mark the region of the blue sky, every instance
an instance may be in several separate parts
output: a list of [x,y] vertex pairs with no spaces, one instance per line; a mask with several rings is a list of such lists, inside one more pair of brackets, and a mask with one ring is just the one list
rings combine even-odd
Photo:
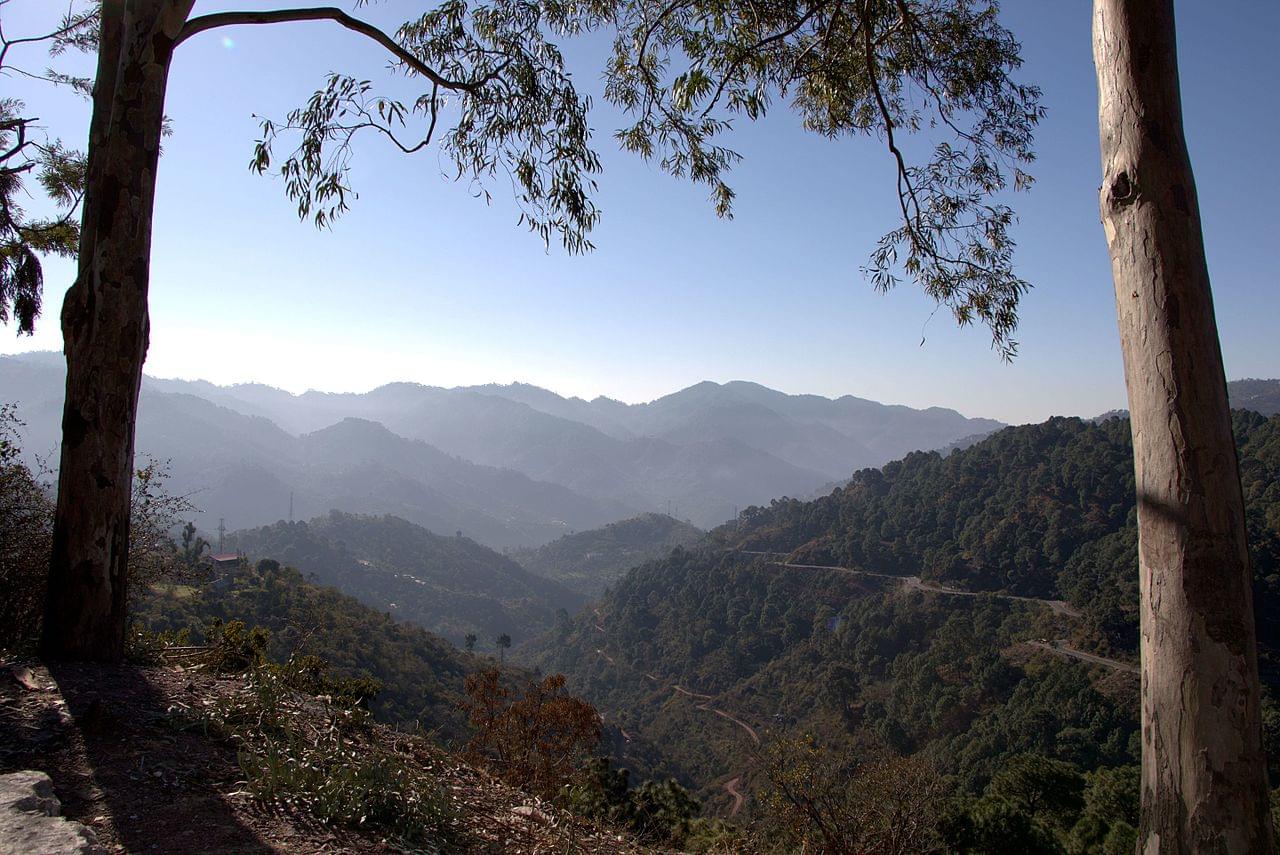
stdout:
[[[175,131],[162,158],[153,249],[151,375],[264,382],[294,390],[362,391],[395,379],[447,386],[520,380],[574,395],[645,401],[701,380],[750,379],[786,391],[863,397],[1024,422],[1062,413],[1092,415],[1125,403],[1108,260],[1097,209],[1099,165],[1089,3],[1082,0],[1008,0],[1003,16],[1024,43],[1024,78],[1041,85],[1049,114],[1038,133],[1037,185],[1017,198],[1020,272],[1036,286],[1025,301],[1017,362],[1002,364],[981,327],[959,330],[909,283],[887,296],[875,294],[857,271],[881,233],[893,225],[892,166],[878,140],[825,141],[806,134],[782,108],[758,125],[740,122],[731,141],[746,158],[731,177],[738,196],[734,221],[717,220],[703,189],[681,183],[615,147],[609,135],[620,119],[598,103],[592,122],[605,165],[598,200],[605,219],[592,236],[598,250],[583,258],[544,248],[520,227],[501,185],[488,206],[446,176],[434,151],[406,158],[371,139],[357,152],[355,208],[328,233],[298,222],[278,182],[248,173],[258,114],[278,116],[304,100],[331,69],[386,81],[381,51],[354,34],[323,23],[213,30],[179,48],[167,100]],[[1178,3],[1184,105],[1228,375],[1279,377],[1280,163],[1277,159],[1280,5],[1271,0]],[[88,112],[78,100],[8,77],[0,87],[27,100],[53,133],[75,142],[84,137]],[[48,263],[45,317],[32,339],[0,331],[0,352],[61,348],[56,314],[72,268]],[[17,0],[5,9],[6,36],[38,30],[49,14],[49,0]],[[566,46],[581,88],[597,90],[602,43],[597,39]],[[384,1],[359,14],[391,28],[418,4]],[[196,11],[285,5],[199,2]],[[45,58],[28,53],[29,65],[43,69]]]

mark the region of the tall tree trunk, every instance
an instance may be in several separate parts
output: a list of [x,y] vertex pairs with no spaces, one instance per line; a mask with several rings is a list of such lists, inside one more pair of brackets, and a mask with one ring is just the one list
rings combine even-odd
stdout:
[[172,46],[194,0],[106,0],[103,5],[98,67],[91,120],[78,275],[63,304],[62,321],[67,370],[57,508],[41,651],[49,657],[118,661],[124,650],[128,569],[129,513],[136,408],[148,337],[147,299],[153,206],[166,84]]
[[1103,182],[1100,208],[1110,250],[1131,417],[1138,498],[1142,677],[1142,806],[1139,840],[1140,853],[1270,853],[1273,847],[1261,729],[1251,578],[1241,489],[1193,175],[1183,133],[1177,66],[1173,0],[1095,0],[1093,42],[1098,81]]

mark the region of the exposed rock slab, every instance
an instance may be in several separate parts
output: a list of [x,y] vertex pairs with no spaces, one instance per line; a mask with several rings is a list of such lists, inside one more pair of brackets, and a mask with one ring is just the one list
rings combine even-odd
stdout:
[[41,771],[22,771],[0,775],[0,855],[106,855],[107,850],[99,845],[93,832],[83,825],[60,816],[62,806],[53,791],[50,777]]

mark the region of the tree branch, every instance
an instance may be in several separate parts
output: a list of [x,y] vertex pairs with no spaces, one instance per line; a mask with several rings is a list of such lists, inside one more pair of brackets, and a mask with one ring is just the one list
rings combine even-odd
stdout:
[[191,19],[183,27],[174,43],[175,48],[190,37],[210,29],[234,25],[256,25],[308,21],[331,20],[348,29],[372,39],[391,53],[404,64],[436,85],[450,90],[471,93],[483,85],[483,81],[455,81],[443,77],[377,27],[349,15],[341,9],[330,7],[318,7],[263,11],[234,11],[208,14]]

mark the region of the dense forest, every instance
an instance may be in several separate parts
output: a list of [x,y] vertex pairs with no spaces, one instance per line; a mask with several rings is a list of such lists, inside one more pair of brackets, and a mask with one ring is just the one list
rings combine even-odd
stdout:
[[577,610],[585,599],[553,581],[530,573],[509,559],[463,536],[441,536],[397,517],[353,515],[335,511],[307,522],[285,522],[233,534],[228,543],[252,557],[268,557],[304,569],[324,584],[333,585],[367,605],[419,625],[461,644],[467,634],[476,634],[483,650],[501,634],[512,635],[519,642],[551,626],[559,609]]
[[[922,578],[965,588],[1069,600],[1084,613],[1081,630],[1091,643],[1108,650],[1135,652],[1137,595],[1135,510],[1129,426],[1125,419],[1113,418],[1094,424],[1073,418],[1054,418],[1044,423],[1005,429],[973,447],[946,455],[918,452],[883,467],[858,471],[848,485],[815,502],[781,499],[766,507],[747,508],[735,524],[717,529],[712,536],[719,547],[791,552],[799,563],[830,564]],[[1251,546],[1258,582],[1259,612],[1267,644],[1276,644],[1276,576],[1280,567],[1280,419],[1238,410],[1234,417]]]
[[664,514],[648,513],[599,528],[567,535],[539,548],[512,551],[511,556],[529,571],[554,580],[576,592],[593,597],[599,595],[634,566],[664,556],[677,546],[690,546],[705,534],[692,525]]
[[[1108,835],[1123,849],[1135,811],[1113,811],[1105,821],[1087,812],[1085,787],[1133,779],[1139,757],[1136,658],[1136,545],[1128,423],[1053,419],[1043,424],[1011,428],[951,455],[918,452],[878,470],[859,471],[848,485],[817,501],[779,500],[711,533],[704,547],[677,550],[626,575],[594,610],[542,639],[531,654],[538,666],[568,674],[571,684],[632,735],[620,758],[649,774],[670,773],[714,803],[729,805],[725,784],[739,774],[754,791],[765,790],[760,752],[743,728],[718,710],[753,728],[766,746],[783,735],[809,734],[835,756],[915,755],[934,767],[963,805],[961,824],[973,831],[1003,770],[1024,762],[1067,771],[1079,785],[1073,808],[1055,818],[1029,813],[1019,820],[1049,848],[1094,852]],[[1280,418],[1237,411],[1235,419],[1255,565],[1269,741],[1278,747],[1275,618],[1280,529]],[[1080,662],[1075,654],[1098,654],[1102,660]]]

